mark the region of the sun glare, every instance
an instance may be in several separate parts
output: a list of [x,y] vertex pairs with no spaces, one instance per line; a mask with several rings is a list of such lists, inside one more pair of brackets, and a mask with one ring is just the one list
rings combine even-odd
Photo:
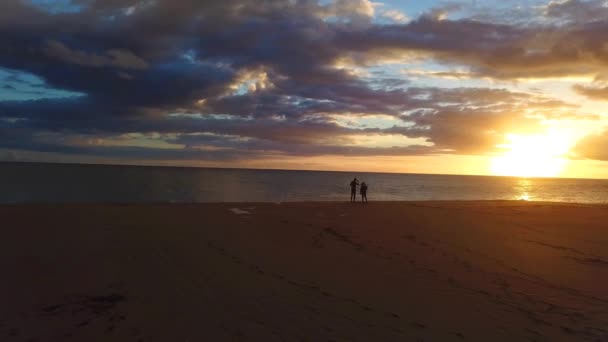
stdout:
[[498,147],[505,149],[505,153],[492,159],[491,164],[491,171],[494,175],[526,177],[554,177],[559,176],[569,161],[565,156],[572,146],[574,142],[570,135],[564,132],[551,131],[544,135],[527,135],[529,136],[511,134],[507,136],[509,143]]

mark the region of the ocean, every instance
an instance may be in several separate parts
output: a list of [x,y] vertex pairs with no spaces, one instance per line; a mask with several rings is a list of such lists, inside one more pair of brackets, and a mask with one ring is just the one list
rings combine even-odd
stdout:
[[98,202],[127,203],[156,202],[276,202],[299,201],[348,201],[350,194],[349,182],[355,177],[368,184],[368,197],[370,201],[427,200],[520,200],[589,203],[608,203],[608,180],[477,176],[346,172],[197,168],[60,164],[2,162],[0,166],[0,203],[25,203]]

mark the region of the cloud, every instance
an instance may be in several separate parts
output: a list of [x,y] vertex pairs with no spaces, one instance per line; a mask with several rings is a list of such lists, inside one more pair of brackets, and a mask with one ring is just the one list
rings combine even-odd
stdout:
[[569,23],[583,24],[596,21],[600,21],[608,19],[608,7],[604,0],[587,0],[583,1],[579,0],[551,0],[545,8],[545,15],[549,18]]
[[431,19],[433,21],[441,21],[447,19],[450,13],[460,11],[463,7],[463,5],[453,2],[451,3],[447,3],[443,5],[432,8],[427,12],[423,13],[423,17]]
[[388,19],[395,23],[405,23],[409,21],[410,19],[406,14],[398,10],[392,9],[388,9],[390,10],[384,10],[380,12],[380,16],[384,18]]
[[374,16],[375,12],[374,4],[368,0],[337,0],[328,5],[326,9],[328,15],[340,18],[347,18],[352,22],[358,24],[368,24]]
[[608,101],[608,85],[598,84],[597,83],[590,85],[584,85],[578,84],[573,86],[573,88],[576,92],[589,98],[595,100]]
[[[75,0],[69,11],[50,10],[15,0],[0,1],[0,67],[37,76],[45,87],[83,94],[73,98],[0,101],[0,148],[64,153],[147,158],[226,158],[253,158],[271,153],[289,155],[491,154],[508,132],[538,129],[543,119],[558,117],[557,107],[576,112],[576,107],[550,97],[502,89],[417,87],[401,75],[380,78],[363,73],[364,68],[413,56],[468,72],[420,72],[433,77],[511,79],[600,73],[605,66],[605,52],[596,46],[606,28],[602,21],[582,25],[565,19],[559,26],[518,26],[466,19],[452,20],[448,14],[462,9],[458,6],[437,8],[412,20],[395,11],[383,11],[369,0],[322,2],[313,1],[247,0],[204,1],[168,0],[146,1],[124,0],[102,1]],[[360,147],[352,136],[369,135],[396,135],[424,140],[426,146]],[[343,127],[333,116],[348,115],[358,119],[381,114],[401,120],[401,125],[385,129]],[[149,146],[126,146],[125,135],[142,134]],[[391,17],[394,23],[376,24],[374,17]]]
[[[390,115],[402,121],[403,125],[384,128],[355,128],[343,126],[327,113],[343,113],[355,108],[335,100],[332,106],[324,106],[310,99],[310,104],[285,103],[288,99],[283,96],[260,97],[256,94],[222,97],[232,102],[222,102],[223,107],[216,106],[210,112],[226,114],[183,114],[167,117],[154,111],[134,115],[126,108],[123,114],[111,116],[89,110],[87,117],[79,114],[91,106],[87,99],[28,101],[30,107],[24,110],[23,102],[0,102],[0,112],[7,117],[17,116],[24,120],[4,124],[14,132],[21,130],[20,137],[29,136],[24,131],[42,132],[57,142],[62,136],[58,134],[87,137],[92,141],[97,137],[119,141],[118,136],[129,134],[159,134],[156,141],[193,147],[205,140],[205,150],[228,151],[252,156],[272,151],[283,153],[328,155],[338,153],[371,155],[373,151],[379,155],[400,153],[429,154],[447,153],[468,154],[484,154],[493,152],[497,145],[504,142],[507,133],[539,130],[541,118],[528,115],[537,113],[534,105],[560,107],[560,102],[529,94],[479,88],[467,88],[447,90],[436,88],[412,88],[394,93],[403,101],[388,102],[384,111],[380,105],[363,100],[362,104],[389,114],[391,105],[399,108]],[[423,138],[430,146],[407,148],[368,148],[356,145],[353,135],[399,135],[410,138]],[[352,110],[355,116],[364,117],[370,113]],[[282,108],[292,108],[293,113],[281,112]],[[97,122],[91,128],[90,121],[93,116]],[[50,140],[36,140],[39,145]],[[71,139],[69,145],[82,140]],[[18,116],[25,111],[29,116]],[[249,107],[251,111],[238,112]],[[273,114],[281,113],[288,116],[278,116]],[[213,135],[213,142],[207,139]]]
[[470,79],[476,77],[473,73],[466,71],[436,71],[420,69],[403,69],[402,73],[410,77],[428,77],[433,78],[456,79]]
[[608,161],[608,130],[607,130],[600,134],[590,135],[580,140],[577,144],[573,149],[573,154],[579,157],[583,158],[599,160]]
[[103,55],[99,55],[70,49],[62,43],[54,40],[48,40],[43,49],[44,53],[51,57],[65,62],[70,63],[93,67],[114,66],[126,69],[144,69],[149,66],[146,62],[129,51],[118,49],[110,49]]

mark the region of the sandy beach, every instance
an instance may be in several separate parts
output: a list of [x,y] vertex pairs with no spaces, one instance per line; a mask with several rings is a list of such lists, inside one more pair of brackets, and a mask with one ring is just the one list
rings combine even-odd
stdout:
[[608,206],[505,201],[463,202],[377,202],[366,205],[345,203],[185,204],[140,204],[0,205],[1,230],[0,249],[0,341],[330,341],[607,341],[608,337]]

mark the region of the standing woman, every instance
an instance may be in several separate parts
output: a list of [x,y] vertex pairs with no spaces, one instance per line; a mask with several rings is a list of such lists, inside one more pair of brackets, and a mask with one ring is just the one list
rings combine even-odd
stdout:
[[362,182],[360,187],[360,191],[362,203],[367,203],[367,191],[368,187],[366,183],[364,182]]
[[355,177],[352,182],[351,180],[350,186],[351,188],[351,199],[350,197],[351,202],[356,202],[356,189],[358,184],[359,184],[357,179]]

